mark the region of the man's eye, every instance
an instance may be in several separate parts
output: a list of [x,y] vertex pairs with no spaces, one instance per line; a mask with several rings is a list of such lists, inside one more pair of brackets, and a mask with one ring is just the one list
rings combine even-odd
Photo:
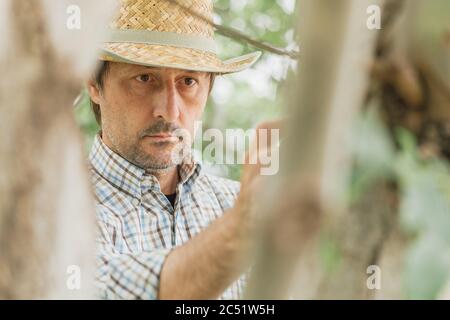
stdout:
[[150,80],[150,76],[147,74],[143,74],[145,75],[140,75],[136,77],[136,81],[137,80],[140,82],[148,82]]
[[196,84],[198,82],[195,79],[191,78],[184,78],[183,82],[185,83],[183,84],[187,86],[190,87]]

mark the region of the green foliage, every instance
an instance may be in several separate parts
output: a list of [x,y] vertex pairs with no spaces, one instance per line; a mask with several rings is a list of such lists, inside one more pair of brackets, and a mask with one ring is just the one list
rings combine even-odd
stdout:
[[75,119],[85,135],[86,141],[86,148],[89,150],[95,135],[99,130],[99,127],[95,119],[91,106],[89,96],[87,90],[83,89],[78,99],[79,99],[75,108]]
[[447,162],[441,159],[423,159],[420,155],[414,136],[406,130],[399,128],[396,132],[396,138],[399,148],[395,151],[388,133],[372,107],[356,123],[356,130],[353,135],[352,148],[356,163],[349,187],[350,199],[354,201],[375,181],[380,178],[388,178],[397,183],[400,190],[400,223],[405,231],[413,236],[414,240],[407,254],[404,278],[404,284],[407,297],[417,299],[431,299],[435,298],[446,282],[450,268],[450,170]]
[[401,222],[405,230],[415,234],[416,238],[408,253],[406,266],[405,281],[406,290],[408,297],[416,299],[434,299],[445,284],[450,268],[450,261],[448,253],[450,253],[450,171],[447,164],[443,160],[435,159],[425,161],[419,157],[415,140],[411,134],[405,130],[398,130],[398,139],[401,149],[396,162],[396,171],[401,190],[401,199],[400,214]]
[[331,236],[325,234],[321,236],[319,250],[319,254],[321,262],[322,267],[326,274],[331,275],[336,272],[339,268],[341,262],[342,254],[340,249],[337,244]]
[[351,132],[351,137],[349,137],[350,149],[353,155],[354,165],[349,182],[348,199],[351,203],[360,198],[361,194],[365,192],[373,182],[381,177],[389,179],[393,179],[394,173],[393,163],[395,163],[395,148],[381,122],[375,106],[371,106],[366,113],[360,116],[355,122],[354,127]]

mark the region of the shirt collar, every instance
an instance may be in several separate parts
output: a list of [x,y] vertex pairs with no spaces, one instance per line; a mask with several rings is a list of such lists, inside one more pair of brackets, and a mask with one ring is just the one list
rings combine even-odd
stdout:
[[[141,198],[143,186],[160,189],[158,181],[154,175],[146,173],[145,169],[139,167],[125,159],[113,151],[103,143],[99,133],[95,137],[93,145],[91,149],[89,157],[92,168],[101,176],[116,187],[129,194],[137,198]],[[192,184],[200,174],[201,170],[200,162],[195,160],[193,156],[189,154],[178,167],[180,179],[179,184]]]

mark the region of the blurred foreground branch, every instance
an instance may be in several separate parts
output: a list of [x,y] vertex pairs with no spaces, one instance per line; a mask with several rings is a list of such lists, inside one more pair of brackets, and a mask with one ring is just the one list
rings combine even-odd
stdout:
[[[8,2],[8,25],[9,47],[0,47],[0,64],[2,72],[2,81],[0,87],[0,127],[2,139],[0,139],[0,161],[2,168],[0,187],[0,299],[52,299],[93,298],[94,246],[95,227],[93,206],[81,135],[74,121],[71,106],[81,86],[80,73],[75,73],[72,62],[64,59],[60,51],[66,41],[71,41],[69,36],[57,44],[50,35],[49,14],[41,0],[16,0]],[[91,14],[100,13],[91,9]]]

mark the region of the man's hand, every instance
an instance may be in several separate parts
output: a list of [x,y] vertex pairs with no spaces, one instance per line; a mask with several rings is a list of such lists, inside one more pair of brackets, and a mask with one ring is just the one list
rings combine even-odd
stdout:
[[[249,151],[246,155],[241,177],[241,190],[235,205],[236,210],[235,213],[239,215],[240,224],[243,228],[242,233],[248,236],[255,226],[255,217],[252,216],[257,213],[252,213],[252,204],[261,192],[264,185],[261,173],[264,166],[261,162],[261,155],[272,156],[273,152],[279,152],[274,149],[279,147],[279,139],[274,140],[274,136],[281,139],[286,125],[284,120],[277,120],[279,121],[265,122],[257,126],[256,131],[256,135],[250,145]],[[278,130],[278,134],[274,135],[272,130]]]

